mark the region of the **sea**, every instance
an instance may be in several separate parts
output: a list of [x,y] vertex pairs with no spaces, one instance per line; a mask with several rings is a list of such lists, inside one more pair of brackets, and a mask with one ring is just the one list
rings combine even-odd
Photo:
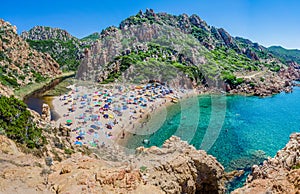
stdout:
[[151,117],[148,124],[145,128],[149,128],[141,132],[136,134],[129,139],[126,148],[133,149],[140,146],[160,146],[169,138],[173,135],[179,136],[183,140],[194,146],[198,149],[204,149],[207,153],[212,155],[225,167],[225,171],[242,170],[246,172],[242,177],[236,179],[227,185],[229,191],[242,186],[247,176],[251,170],[251,166],[255,164],[261,164],[268,157],[274,157],[277,151],[283,148],[289,140],[290,133],[300,132],[300,88],[295,86],[292,93],[282,93],[268,97],[243,96],[237,95],[232,96],[224,95],[201,95],[197,97],[191,97],[171,106],[164,108],[159,112]]

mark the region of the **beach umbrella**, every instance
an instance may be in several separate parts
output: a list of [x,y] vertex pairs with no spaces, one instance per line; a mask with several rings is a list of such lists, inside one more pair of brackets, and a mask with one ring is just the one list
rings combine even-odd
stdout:
[[94,134],[94,138],[98,139],[99,137],[99,135],[96,131]]
[[83,139],[83,135],[85,135],[85,132],[84,131],[80,131],[79,136],[81,136]]
[[98,115],[93,115],[95,114],[91,115],[92,120],[93,119],[97,119],[98,117]]
[[98,145],[94,142],[93,141],[89,142],[92,147],[96,147]]
[[98,126],[102,126],[102,123],[99,121],[93,123]]
[[109,117],[108,114],[104,114],[103,117],[107,119]]
[[82,142],[77,141],[73,144],[82,146],[83,145]]
[[91,125],[90,127],[94,129],[98,129],[99,128],[95,125]]
[[108,125],[114,126],[113,122],[111,120],[110,122],[109,120]]
[[72,120],[69,119],[65,122],[69,123],[72,123]]

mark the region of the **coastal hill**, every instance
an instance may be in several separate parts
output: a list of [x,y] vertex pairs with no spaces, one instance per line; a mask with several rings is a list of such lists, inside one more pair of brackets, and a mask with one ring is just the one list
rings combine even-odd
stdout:
[[285,59],[271,48],[266,48],[249,40],[239,37],[233,37],[224,28],[218,28],[209,25],[197,15],[189,16],[185,14],[177,16],[165,13],[156,13],[151,9],[147,9],[146,12],[141,12],[122,21],[118,27],[112,26],[107,28],[100,33],[96,32],[82,39],[78,39],[62,29],[49,27],[37,26],[28,31],[21,34],[22,38],[28,42],[31,47],[39,51],[50,54],[60,65],[63,71],[77,71],[77,78],[83,80],[89,80],[101,83],[108,83],[116,81],[126,81],[135,83],[146,82],[151,79],[170,82],[175,86],[216,88],[232,93],[240,93],[263,96],[284,91],[291,91],[292,80],[297,79],[298,73],[298,65],[295,56],[285,55]]
[[[266,48],[249,40],[238,37],[233,37],[223,29],[210,26],[198,16],[182,14],[178,16],[146,10],[126,19],[120,23],[119,27],[110,27],[99,33],[95,33],[80,40],[61,29],[38,26],[22,34],[22,38],[17,35],[16,28],[7,22],[1,20],[0,43],[0,95],[0,163],[0,193],[102,193],[106,192],[117,193],[226,193],[225,183],[235,176],[242,175],[242,170],[226,173],[223,166],[212,156],[173,136],[160,147],[153,146],[149,148],[139,147],[134,155],[126,155],[119,146],[113,147],[100,146],[96,149],[75,145],[70,137],[71,129],[64,124],[60,125],[51,120],[50,106],[43,104],[42,116],[28,109],[22,101],[5,95],[12,95],[16,89],[36,83],[43,83],[44,80],[55,76],[63,71],[77,70],[77,79],[104,83],[127,81],[135,83],[145,82],[153,79],[168,82],[178,87],[186,87],[188,82],[190,87],[209,88],[222,88],[231,93],[245,93],[263,96],[284,91],[291,91],[293,80],[299,79],[299,66],[296,61],[284,60],[277,54],[273,54]],[[253,192],[257,191],[287,193],[299,192],[299,134],[291,136],[290,141],[284,149],[278,152],[277,156],[264,162],[263,166],[254,166],[245,186],[236,192]],[[277,182],[278,176],[283,182]],[[259,185],[262,180],[265,185]]]
[[[215,87],[220,88],[224,87],[224,81],[227,85],[226,90],[233,93],[246,93],[259,95],[267,93],[277,93],[283,90],[290,80],[285,78],[287,74],[291,74],[296,70],[292,68],[287,73],[283,73],[279,76],[279,71],[286,71],[289,64],[271,53],[268,49],[260,45],[249,40],[238,37],[232,37],[225,29],[210,26],[197,15],[193,15],[189,16],[185,14],[176,16],[165,13],[156,13],[152,10],[147,9],[145,13],[141,11],[136,15],[126,19],[120,23],[119,27],[112,26],[102,31],[100,36],[92,45],[90,49],[87,49],[79,67],[77,75],[77,79],[88,80],[104,83],[112,82],[116,80],[124,80],[132,82],[142,82],[151,79],[157,79],[163,81],[170,80],[174,80],[179,83],[182,76],[190,78],[193,85],[203,85],[207,87]],[[287,77],[295,77],[288,75]]]
[[272,46],[267,49],[272,53],[272,54],[280,58],[284,61],[294,61],[300,64],[300,50],[296,49],[286,49],[280,46]]
[[22,39],[22,38],[18,36],[16,27],[7,22],[3,20],[0,20],[0,82],[1,94],[9,95],[13,94],[12,91],[26,85],[43,81],[47,78],[56,76],[56,75],[60,74],[59,65],[56,61],[52,59],[50,55],[45,53],[39,52],[29,46],[29,44]]
[[28,31],[22,32],[20,36],[29,43],[32,48],[41,52],[47,53],[60,64],[62,71],[76,71],[80,63],[80,59],[84,56],[83,53],[84,49],[89,46],[91,41],[89,37],[86,38],[82,41],[68,33],[67,31],[58,28],[54,28],[41,26],[36,26]]

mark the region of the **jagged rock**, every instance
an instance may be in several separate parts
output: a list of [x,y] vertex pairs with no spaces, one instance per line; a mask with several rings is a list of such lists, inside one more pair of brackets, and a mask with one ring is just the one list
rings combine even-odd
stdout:
[[8,87],[3,85],[0,83],[0,95],[4,95],[4,96],[8,97],[12,95],[13,95],[13,91]]
[[[237,194],[244,193],[242,194],[253,193],[282,193],[287,194],[300,192],[300,186],[299,178],[300,170],[298,166],[300,165],[300,133],[295,133],[290,136],[290,140],[287,144],[282,150],[278,151],[274,158],[269,158],[266,162],[265,160],[262,166],[253,165],[251,174],[248,176],[246,185],[244,187],[240,188],[233,192],[233,194]],[[292,170],[293,168],[297,169]]]
[[41,118],[46,122],[50,123],[51,119],[51,114],[49,105],[44,103],[42,106],[42,111]]
[[25,40],[29,39],[32,40],[42,40],[57,39],[63,41],[68,41],[73,39],[75,38],[71,35],[65,30],[60,29],[58,28],[54,28],[42,26],[36,26],[28,31],[26,31],[22,32],[20,36]]
[[[37,51],[33,49],[20,37],[18,35],[16,31],[16,27],[5,21],[0,18],[0,26],[1,30],[0,37],[0,48],[1,55],[0,66],[5,68],[1,76],[5,76],[9,78],[14,87],[19,86],[23,86],[29,83],[33,83],[42,77],[53,77],[61,73],[59,69],[59,64],[55,61],[48,55]],[[8,89],[4,89],[5,92],[5,93],[10,94],[10,91]],[[4,90],[2,86],[0,86],[0,90]],[[1,92],[2,95],[4,92]]]
[[71,170],[71,166],[65,166],[61,169],[60,174],[65,174],[70,173],[72,169]]
[[52,56],[60,65],[62,69],[70,70],[74,70],[79,66],[80,60],[84,55],[85,47],[89,47],[90,44],[92,44],[93,40],[90,40],[88,36],[84,40],[80,40],[70,34],[65,30],[57,28],[46,27],[42,26],[36,26],[28,31],[22,32],[21,37],[29,43],[31,47],[39,51],[44,52]]
[[147,183],[160,187],[165,193],[205,193],[209,192],[214,193],[222,193],[225,191],[224,184],[224,180],[225,176],[224,169],[222,166],[213,156],[207,155],[205,151],[197,150],[193,147],[187,144],[187,142],[182,141],[177,137],[173,136],[163,144],[161,148],[153,147],[146,149],[138,148],[139,153],[138,158],[139,162],[135,165],[147,166]]

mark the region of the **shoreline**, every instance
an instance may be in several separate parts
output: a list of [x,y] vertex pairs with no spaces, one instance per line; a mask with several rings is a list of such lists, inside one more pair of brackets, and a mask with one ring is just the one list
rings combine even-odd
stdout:
[[[157,101],[155,110],[145,113],[146,115],[136,121],[135,124],[140,124],[140,126],[144,121],[147,123],[150,121],[152,116],[155,115],[159,115],[165,109],[176,104],[177,103],[173,103],[170,99],[169,101],[167,100],[166,102],[161,104],[161,103],[158,102]],[[125,131],[125,137],[127,138],[120,138],[121,134],[121,132],[119,133],[117,137],[118,137],[117,143],[123,145],[121,146],[126,147],[127,144],[128,146],[128,140],[129,142],[131,138],[137,134],[143,134],[147,133],[146,135],[152,134],[148,132],[154,130],[149,128],[149,126],[147,126],[145,127],[149,129],[145,129],[141,126],[141,127],[136,126],[132,131],[126,130]],[[183,100],[201,95],[206,95],[210,93],[196,93],[195,91],[191,92],[193,90],[189,90],[190,92],[184,94],[183,92],[179,97],[178,102],[179,103]],[[148,113],[150,118],[147,118],[147,115]]]
[[[57,127],[68,127],[71,131],[71,142],[77,143],[76,139],[80,134],[84,134],[86,139],[83,143],[88,145],[89,143],[93,146],[96,146],[92,143],[97,143],[97,146],[111,144],[122,146],[126,145],[130,137],[133,132],[141,132],[141,126],[146,125],[148,119],[153,113],[155,114],[162,109],[172,105],[171,98],[167,95],[162,98],[155,98],[151,101],[150,97],[145,97],[145,94],[151,90],[142,91],[142,90],[136,88],[141,86],[131,85],[128,90],[126,86],[121,92],[115,89],[123,85],[107,85],[93,88],[84,86],[78,86],[72,85],[72,91],[65,95],[54,97],[52,103],[54,111],[57,112],[60,118],[55,122]],[[138,104],[131,104],[126,103],[127,109],[122,112],[122,116],[117,115],[111,107],[107,111],[109,118],[105,119],[101,117],[105,115],[100,112],[104,103],[103,98],[96,93],[102,90],[110,92],[113,94],[111,95],[106,95],[113,98],[111,106],[118,107],[122,104],[124,105],[125,100],[121,96],[127,96],[126,99],[130,96],[145,98],[146,106],[142,106]],[[196,96],[200,94],[196,90],[192,90],[187,93],[173,90],[175,91],[171,95],[178,97],[178,101],[186,98],[189,96]],[[78,119],[79,115],[87,117],[92,115],[96,119],[82,121],[83,118]],[[112,129],[107,129],[107,124],[113,122]],[[74,112],[67,111],[72,106],[76,107]],[[66,126],[68,120],[71,120],[72,124],[70,126]],[[88,100],[83,102],[81,96],[85,96]],[[85,114],[87,110],[87,106],[92,111]],[[102,105],[98,107],[97,102],[102,103]],[[79,103],[86,104],[83,108]],[[91,107],[93,102],[97,106]],[[90,130],[91,126],[95,128],[95,130]],[[95,101],[96,98],[100,100]],[[96,140],[94,136],[98,137]]]
[[23,100],[31,96],[36,95],[40,93],[42,93],[54,87],[58,84],[63,80],[73,76],[75,75],[75,72],[68,72],[59,75],[52,78],[50,78],[44,82],[40,83],[35,83],[31,85],[28,85],[24,87],[21,89],[14,91],[15,95],[19,97],[19,98]]
[[[149,122],[148,118],[160,112],[168,107],[173,105],[170,98],[163,97],[165,98],[158,98],[151,102],[145,107],[140,107],[139,105],[127,104],[130,111],[125,111],[123,116],[120,117],[115,114],[111,108],[108,112],[115,119],[108,119],[109,122],[117,121],[110,130],[105,129],[107,122],[102,118],[103,114],[99,114],[99,111],[91,112],[89,114],[98,114],[98,120],[102,126],[96,132],[104,132],[98,139],[97,146],[105,144],[115,145],[126,148],[131,138],[137,134],[144,134],[149,135],[151,129],[147,131],[144,127]],[[65,126],[67,120],[73,120],[75,123],[68,127],[71,131],[71,141],[77,142],[76,141],[75,137],[81,134],[74,130],[84,126],[85,132],[95,123],[89,121],[84,125],[76,123],[78,115],[86,113],[82,110],[78,112],[78,99],[74,106],[76,106],[77,110],[73,113],[68,111],[68,105],[70,109],[71,102],[64,105],[60,99],[64,96],[68,96],[71,98],[76,97],[73,95],[88,95],[92,103],[93,101],[92,97],[94,97],[96,91],[106,90],[114,94],[112,95],[113,99],[115,94],[117,98],[126,93],[127,97],[129,96],[130,92],[136,92],[136,88],[141,86],[131,84],[129,85],[114,84],[98,85],[94,84],[88,85],[83,82],[78,86],[75,84],[71,85],[72,90],[66,95],[54,96],[52,102],[52,110],[58,114],[59,118],[55,122],[56,127]],[[177,97],[177,102],[192,97],[202,95],[209,95],[213,94],[220,95],[233,95],[254,96],[256,95],[242,94],[232,94],[223,92],[217,89],[196,88],[194,89],[175,89],[173,95]],[[90,140],[94,142],[94,138],[89,137],[84,144],[88,144]],[[124,87],[121,93],[115,89],[118,87]],[[112,103],[113,106],[115,103],[120,105],[120,98]]]

